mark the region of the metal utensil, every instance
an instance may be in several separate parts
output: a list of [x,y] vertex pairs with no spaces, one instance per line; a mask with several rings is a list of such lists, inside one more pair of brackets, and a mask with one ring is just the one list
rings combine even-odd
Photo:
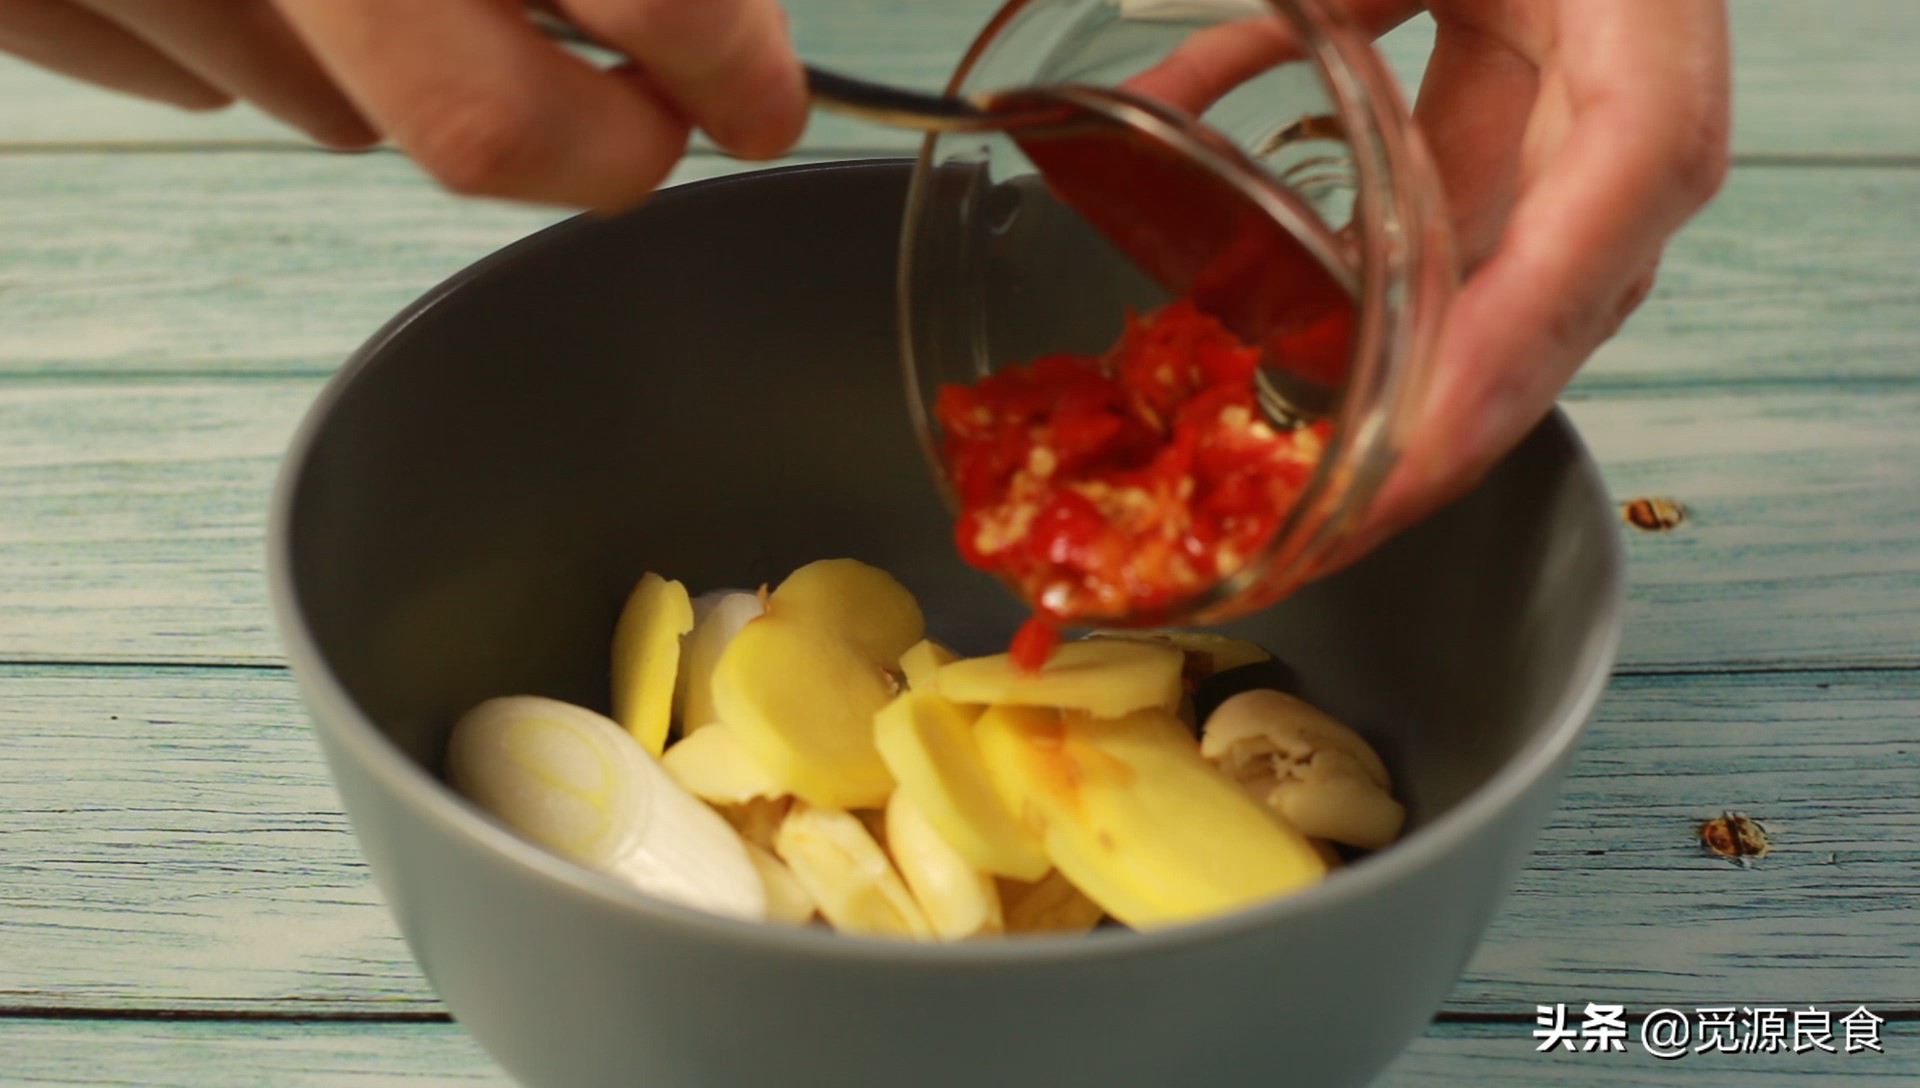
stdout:
[[[1263,347],[1261,402],[1270,420],[1281,426],[1297,426],[1329,412],[1345,376],[1347,321],[1359,280],[1344,242],[1313,209],[1228,140],[1192,116],[1125,90],[1077,85],[1034,86],[967,99],[904,90],[806,66],[812,100],[825,109],[877,123],[925,132],[1005,131],[1036,166],[1056,197],[1081,215],[1170,294],[1189,298],[1246,342]],[[555,40],[614,53],[613,49],[550,12],[531,15],[542,31]]]

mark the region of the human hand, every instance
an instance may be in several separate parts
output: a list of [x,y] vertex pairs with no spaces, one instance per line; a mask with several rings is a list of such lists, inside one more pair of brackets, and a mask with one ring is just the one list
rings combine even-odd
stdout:
[[517,3],[483,0],[394,3],[383,0],[10,0],[0,5],[0,51],[96,84],[191,109],[214,109],[243,98],[331,147],[360,147],[388,138],[449,188],[464,193],[606,209],[635,202],[656,186],[678,160],[695,125],[728,152],[750,158],[776,157],[798,140],[807,112],[804,80],[776,0],[571,0],[563,6],[569,19],[634,60],[604,72],[539,35]]
[[[1730,89],[1724,0],[1342,0],[1359,31],[1378,36],[1425,6],[1437,21],[1435,45],[1413,113],[1443,182],[1465,280],[1442,321],[1429,384],[1396,468],[1356,537],[1331,558],[1328,569],[1350,562],[1472,487],[1551,410],[1559,392],[1593,351],[1615,332],[1647,293],[1665,241],[1718,190],[1727,170]],[[1198,30],[1160,63],[1128,81],[1130,88],[1198,114],[1248,79],[1302,55],[1280,21],[1255,15]]]
[[1427,0],[1438,28],[1414,114],[1443,179],[1465,280],[1443,317],[1428,390],[1400,459],[1347,558],[1355,557],[1470,489],[1551,410],[1559,393],[1594,350],[1614,334],[1649,292],[1665,242],[1716,193],[1728,170],[1730,103],[1727,15],[1723,0]]

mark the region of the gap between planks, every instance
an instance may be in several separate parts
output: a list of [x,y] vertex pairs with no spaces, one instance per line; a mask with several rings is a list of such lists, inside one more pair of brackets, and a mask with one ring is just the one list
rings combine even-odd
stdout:
[[[117,1008],[109,1006],[50,1007],[27,1006],[0,1006],[0,1020],[138,1022],[143,1023],[264,1023],[293,1025],[348,1024],[449,1024],[457,1022],[449,1013],[423,1010],[302,1012],[294,1010],[222,1010]],[[1536,1023],[1535,1015],[1523,1012],[1510,1013],[1440,1010],[1428,1021],[1434,1025],[1505,1025],[1530,1026]],[[1920,1023],[1920,1004],[1912,1007],[1872,1007],[1874,1014],[1891,1023]]]

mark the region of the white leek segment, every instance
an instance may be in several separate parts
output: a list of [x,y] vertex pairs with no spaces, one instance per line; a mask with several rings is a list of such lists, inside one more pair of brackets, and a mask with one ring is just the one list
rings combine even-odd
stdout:
[[625,881],[657,897],[713,913],[753,920],[766,918],[768,893],[740,837],[721,816],[685,790],[615,722],[587,709],[543,697],[509,696],[487,700],[464,715],[452,730],[447,757],[447,774],[455,789],[517,833],[583,865]]
[[744,625],[764,612],[763,604],[756,593],[733,590],[722,590],[700,595],[692,601],[694,627],[683,643],[675,692],[674,712],[681,724],[683,734],[689,736],[705,726],[721,720],[714,708],[711,688],[714,669],[723,651]]

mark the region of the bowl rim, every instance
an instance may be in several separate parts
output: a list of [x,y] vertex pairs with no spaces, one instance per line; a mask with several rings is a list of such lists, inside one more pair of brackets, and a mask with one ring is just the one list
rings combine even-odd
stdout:
[[[1624,547],[1615,533],[1605,535],[1602,600],[1575,656],[1581,673],[1563,690],[1543,725],[1481,785],[1401,841],[1300,891],[1232,913],[1156,930],[1101,930],[1069,937],[1021,937],[978,942],[923,943],[724,918],[660,899],[555,854],[515,834],[460,797],[437,776],[407,756],[355,702],[320,650],[298,602],[291,557],[295,499],[314,448],[349,389],[386,362],[387,350],[418,319],[474,282],[516,263],[529,251],[546,250],[599,227],[602,217],[588,212],[543,228],[461,269],[407,305],[358,348],[326,383],[303,416],[282,458],[274,483],[266,533],[266,570],[275,625],[314,729],[331,761],[342,752],[410,815],[562,893],[641,918],[671,939],[706,939],[788,957],[920,966],[1037,965],[1160,955],[1196,945],[1228,941],[1366,897],[1465,848],[1559,765],[1575,749],[1609,681],[1620,642],[1624,596]],[[738,173],[669,187],[626,215],[671,215],[676,205],[812,174],[891,173],[905,186],[913,163],[908,157],[814,162]],[[1597,465],[1563,410],[1548,417],[1567,440],[1575,471],[1595,483],[1594,525],[1611,526],[1613,514]],[[339,767],[328,768],[338,786]]]

